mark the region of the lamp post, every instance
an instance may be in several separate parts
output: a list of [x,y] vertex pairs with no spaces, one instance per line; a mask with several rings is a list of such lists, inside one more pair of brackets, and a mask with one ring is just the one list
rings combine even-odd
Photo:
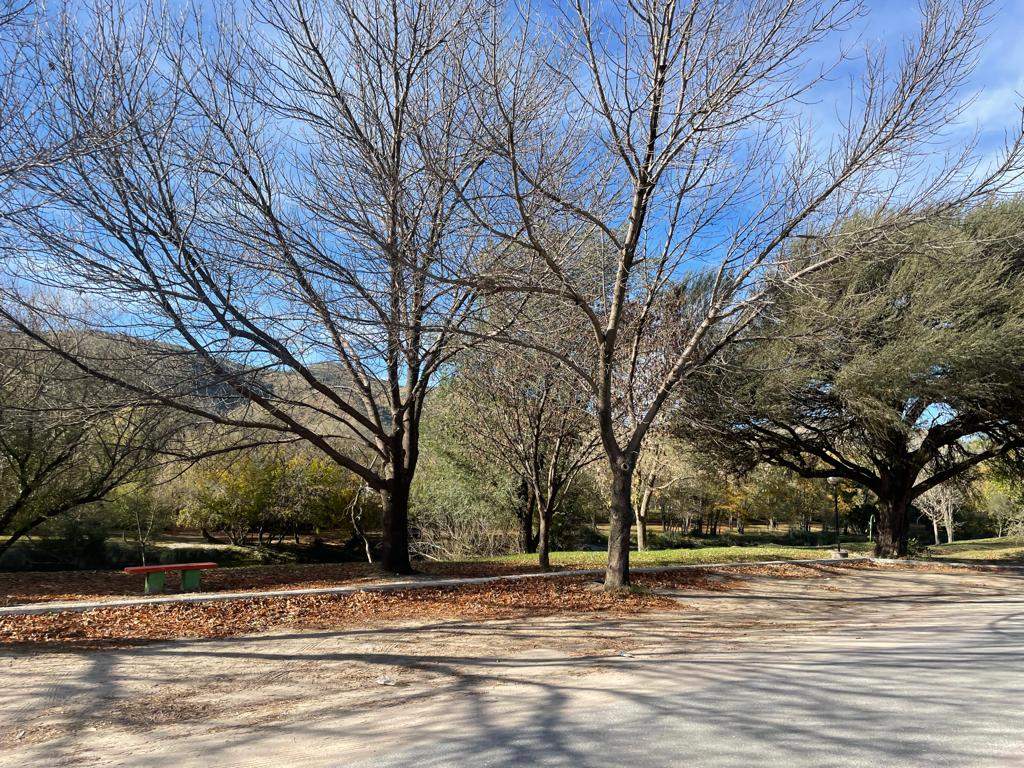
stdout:
[[835,552],[834,557],[839,558],[845,558],[848,554],[841,548],[840,533],[840,526],[838,500],[838,487],[841,481],[838,477],[831,476],[826,479],[832,489],[834,506],[835,542]]

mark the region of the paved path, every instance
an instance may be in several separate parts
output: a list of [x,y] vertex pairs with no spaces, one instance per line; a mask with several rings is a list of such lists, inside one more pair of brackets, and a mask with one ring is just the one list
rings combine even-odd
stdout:
[[809,579],[750,579],[740,591],[684,595],[680,611],[629,617],[566,617],[514,623],[420,625],[342,633],[298,633],[219,641],[169,643],[121,651],[0,655],[6,685],[0,688],[0,766],[212,766],[238,768],[281,766],[365,768],[459,766],[693,766],[717,768],[841,766],[1011,767],[1024,765],[1024,578],[1015,573],[942,573],[889,569],[849,571],[814,565]]

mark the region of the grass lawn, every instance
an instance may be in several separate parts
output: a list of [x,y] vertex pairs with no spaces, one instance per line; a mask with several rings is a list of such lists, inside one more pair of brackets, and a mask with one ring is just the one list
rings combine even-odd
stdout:
[[[632,551],[629,562],[635,566],[687,565],[749,561],[828,559],[831,546],[798,546],[767,544],[756,545],[714,546],[691,548],[653,550],[644,552]],[[918,558],[939,561],[959,561],[996,564],[1024,564],[1024,539],[991,538],[958,542],[928,547]],[[603,550],[556,552],[551,553],[552,566],[556,568],[602,568],[605,564],[606,554]],[[516,554],[484,560],[488,562],[527,566],[535,564],[537,555]],[[855,556],[869,556],[874,552],[871,542],[844,542],[843,547]]]
[[995,564],[1024,564],[1024,539],[992,538],[962,541],[951,544],[934,545],[927,548],[925,555],[929,560],[966,561]]
[[[829,558],[829,547],[766,545],[704,547],[654,550],[630,553],[630,563],[634,566],[693,565],[746,561],[801,560]],[[606,551],[596,551],[551,552],[552,566],[556,568],[603,568],[606,560]],[[534,554],[517,554],[487,559],[487,562],[528,565],[533,565],[538,557]],[[843,547],[855,555],[870,554],[871,544],[867,542],[844,542]]]

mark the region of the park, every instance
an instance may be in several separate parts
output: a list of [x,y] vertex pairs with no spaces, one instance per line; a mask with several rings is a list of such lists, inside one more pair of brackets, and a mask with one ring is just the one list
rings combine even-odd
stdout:
[[353,766],[915,767],[1024,765],[1024,95],[1017,0],[602,0],[239,0],[230,3],[169,0],[0,0],[0,667],[0,766]]

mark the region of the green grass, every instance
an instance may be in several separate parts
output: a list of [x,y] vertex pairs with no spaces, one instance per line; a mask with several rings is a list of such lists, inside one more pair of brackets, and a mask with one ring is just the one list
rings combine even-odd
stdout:
[[999,564],[1024,564],[1024,539],[993,538],[964,541],[931,546],[926,549],[925,555],[928,559]]
[[[775,560],[802,560],[829,558],[829,547],[786,546],[780,545],[755,545],[751,546],[726,546],[654,550],[631,553],[630,563],[634,566],[692,565],[733,562],[755,562]],[[603,568],[606,561],[606,551],[571,551],[551,553],[552,567],[577,568]],[[488,559],[486,561],[526,566],[536,564],[536,554],[516,554]],[[843,547],[855,555],[869,554],[871,544],[864,542],[843,543]]]
[[[829,546],[798,546],[767,544],[743,546],[710,546],[704,547],[654,550],[631,553],[630,562],[633,566],[690,565],[737,562],[755,562],[775,560],[804,560],[829,558]],[[939,561],[957,561],[998,564],[1024,564],[1024,539],[991,538],[965,541],[929,547],[917,557]],[[596,569],[604,567],[607,554],[602,550],[553,552],[550,557],[554,568],[581,568]],[[489,562],[526,566],[536,565],[536,554],[516,554],[484,559]],[[869,542],[844,542],[842,546],[856,556],[872,555],[873,545]]]

